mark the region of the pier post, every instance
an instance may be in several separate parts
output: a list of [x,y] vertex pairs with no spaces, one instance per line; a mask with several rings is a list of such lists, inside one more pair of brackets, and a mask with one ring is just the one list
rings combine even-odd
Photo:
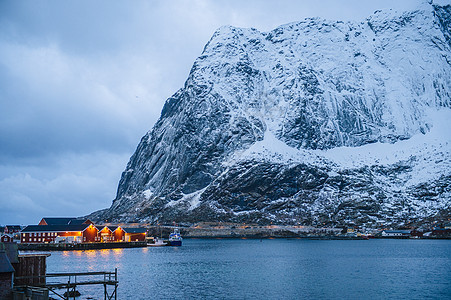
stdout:
[[117,281],[118,283],[117,278],[117,268],[115,268],[115,291],[114,289],[115,296],[115,300],[117,300]]

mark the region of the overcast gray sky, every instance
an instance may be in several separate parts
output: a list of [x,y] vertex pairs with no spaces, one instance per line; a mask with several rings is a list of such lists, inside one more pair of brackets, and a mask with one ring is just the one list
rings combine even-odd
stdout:
[[[120,176],[140,139],[156,122],[165,100],[182,87],[194,61],[217,28],[223,25],[255,28],[262,31],[269,31],[280,25],[310,17],[320,17],[333,20],[362,21],[377,9],[411,10],[417,7],[422,0],[317,0],[313,1],[289,0],[260,1],[250,0],[93,1],[28,1],[0,0],[0,224],[36,224],[43,216],[81,216],[109,206],[114,198]],[[451,0],[435,0],[443,4]]]

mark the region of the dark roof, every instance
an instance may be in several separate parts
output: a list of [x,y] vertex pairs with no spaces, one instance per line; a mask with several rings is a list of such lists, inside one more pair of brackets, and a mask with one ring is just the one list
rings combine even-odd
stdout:
[[3,243],[0,248],[0,252],[2,250],[4,250],[11,264],[20,262],[18,260],[18,244],[16,243]]
[[9,229],[21,229],[21,226],[19,225],[6,225],[5,228],[7,227]]
[[137,228],[133,227],[135,228],[121,228],[127,233],[146,233],[146,228]]
[[98,229],[100,231],[104,229],[106,227],[112,232],[114,232],[118,227],[119,229],[119,226],[107,225],[96,225],[96,226]]
[[69,224],[83,224],[88,221],[91,221],[88,219],[74,219],[70,221]]
[[84,231],[88,226],[89,228],[89,224],[80,224],[78,225],[48,225],[44,226],[40,225],[30,225],[23,229],[22,232],[53,232],[74,231]]
[[113,232],[120,226],[106,226]]
[[11,264],[5,252],[6,251],[0,251],[0,273],[10,273],[14,272],[14,269]]
[[66,225],[70,223],[71,221],[77,219],[75,218],[60,218],[46,217],[42,219],[49,225]]
[[109,230],[113,231],[110,229],[110,226],[104,225],[95,225],[96,228],[100,231],[104,229],[106,226]]

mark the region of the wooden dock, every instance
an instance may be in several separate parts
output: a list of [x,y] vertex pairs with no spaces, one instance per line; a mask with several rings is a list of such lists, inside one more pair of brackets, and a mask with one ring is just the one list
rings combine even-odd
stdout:
[[[39,276],[38,281],[44,282],[33,286],[20,286],[15,289],[22,290],[26,293],[26,289],[35,289],[37,288],[49,290],[53,295],[66,300],[71,298],[75,299],[79,294],[77,290],[77,286],[94,285],[103,285],[104,289],[104,299],[117,299],[117,288],[118,284],[117,271],[117,267],[114,272],[89,272],[67,273],[49,273],[43,276]],[[35,281],[35,276],[25,276],[17,278],[18,280],[26,281],[31,279]],[[50,278],[53,282],[48,282]],[[112,287],[112,291],[109,287]]]
[[18,250],[49,251],[59,251],[82,250],[110,249],[119,248],[132,248],[147,247],[147,243],[145,241],[141,242],[113,242],[91,243],[18,243]]

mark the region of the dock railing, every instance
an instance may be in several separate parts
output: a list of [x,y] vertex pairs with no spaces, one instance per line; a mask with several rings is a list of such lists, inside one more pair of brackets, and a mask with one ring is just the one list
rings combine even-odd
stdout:
[[[38,285],[42,288],[46,288],[51,292],[62,299],[76,299],[76,297],[80,295],[77,290],[77,286],[92,285],[103,285],[104,289],[104,299],[109,300],[113,299],[117,300],[117,287],[118,283],[117,274],[117,267],[114,272],[94,272],[62,273],[47,273],[45,276],[45,283]],[[33,278],[37,276],[22,276],[15,279],[25,280]],[[109,292],[108,286],[113,286],[113,290]],[[61,290],[66,290],[66,292],[61,295]],[[54,280],[46,280],[51,278]]]

